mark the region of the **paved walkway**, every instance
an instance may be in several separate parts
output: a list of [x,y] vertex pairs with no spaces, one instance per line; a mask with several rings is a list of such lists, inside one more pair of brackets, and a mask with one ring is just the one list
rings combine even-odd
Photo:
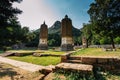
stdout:
[[3,57],[0,56],[0,62],[7,63],[13,65],[13,66],[21,68],[25,70],[33,72],[38,71],[43,68],[45,67],[43,66],[37,65],[25,62],[24,62],[13,60]]

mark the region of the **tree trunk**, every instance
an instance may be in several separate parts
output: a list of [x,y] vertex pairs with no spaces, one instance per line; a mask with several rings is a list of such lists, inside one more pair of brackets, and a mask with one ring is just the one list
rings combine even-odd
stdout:
[[88,38],[86,41],[86,48],[88,48]]
[[112,36],[111,35],[111,40],[112,48],[115,49],[115,44]]

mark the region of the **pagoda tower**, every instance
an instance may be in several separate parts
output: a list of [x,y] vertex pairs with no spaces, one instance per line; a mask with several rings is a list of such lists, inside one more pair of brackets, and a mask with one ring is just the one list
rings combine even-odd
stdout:
[[62,21],[61,26],[61,36],[62,38],[61,43],[62,41],[61,46],[61,50],[64,51],[69,51],[73,50],[73,44],[72,31],[72,20],[69,18],[68,18],[67,14],[64,19],[62,19],[61,23]]
[[47,50],[48,48],[47,40],[48,38],[48,28],[46,24],[45,25],[45,21],[41,26],[40,28],[40,32],[39,41],[38,49],[43,50]]

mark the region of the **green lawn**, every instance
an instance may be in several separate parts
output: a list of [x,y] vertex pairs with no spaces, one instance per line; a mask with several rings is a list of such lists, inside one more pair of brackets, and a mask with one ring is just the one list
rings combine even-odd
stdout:
[[60,63],[60,57],[55,57],[49,56],[41,57],[27,56],[18,57],[14,56],[12,56],[8,57],[8,58],[20,61],[31,63],[39,65],[47,66],[48,65],[55,65],[59,63]]
[[[30,55],[32,56],[23,56],[19,57],[15,56],[9,56],[8,58],[20,61],[27,62],[31,63],[45,66],[50,65],[55,65],[59,63],[60,63],[61,59],[60,61],[60,57],[44,56],[46,57],[37,57]],[[35,53],[33,52],[38,53],[43,53],[56,54],[64,54],[65,52],[60,51],[46,50],[10,50],[6,52],[8,52],[22,53],[26,53],[24,54],[31,53]]]
[[120,49],[118,49],[115,51],[105,51],[101,48],[85,48],[87,49],[82,49],[77,52],[76,51],[73,55],[86,56],[111,56],[120,57]]

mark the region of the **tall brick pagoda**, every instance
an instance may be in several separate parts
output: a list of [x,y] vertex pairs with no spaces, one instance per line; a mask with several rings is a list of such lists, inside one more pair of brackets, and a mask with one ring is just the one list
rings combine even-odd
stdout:
[[45,23],[45,22],[41,25],[40,30],[40,37],[39,42],[38,49],[43,50],[47,50],[48,48],[47,40],[48,38],[48,28],[46,24]]
[[61,35],[62,39],[61,42],[62,40],[61,46],[61,50],[64,51],[69,51],[73,50],[73,46],[72,43],[73,45],[72,31],[72,20],[69,18],[68,18],[67,14],[63,20],[62,18],[61,29]]

